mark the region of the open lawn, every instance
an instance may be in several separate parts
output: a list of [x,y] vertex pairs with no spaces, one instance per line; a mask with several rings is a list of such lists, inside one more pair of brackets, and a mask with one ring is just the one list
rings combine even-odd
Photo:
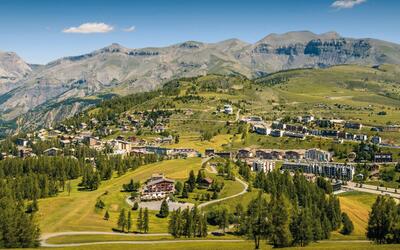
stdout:
[[373,194],[351,191],[353,192],[348,192],[340,194],[339,197],[342,211],[347,213],[354,225],[354,230],[352,234],[348,236],[344,236],[338,233],[333,232],[332,237],[334,239],[336,238],[341,239],[365,239],[365,235],[369,216],[369,213],[371,209],[372,204],[374,203],[377,196]]
[[222,145],[226,144],[230,142],[230,137],[232,137],[232,135],[226,134],[223,134],[215,136],[209,141],[202,141],[199,135],[186,135],[180,136],[180,140],[178,144],[172,144],[167,146],[167,147],[176,148],[192,148],[200,152],[200,153],[204,153],[205,149],[209,148],[213,148],[217,150],[221,150],[222,149]]
[[[254,245],[252,241],[234,242],[184,242],[184,239],[182,242],[174,243],[168,242],[161,244],[155,244],[137,245],[115,244],[93,245],[82,246],[66,247],[59,248],[59,249],[82,250],[124,250],[128,248],[133,248],[151,250],[162,250],[166,249],[171,250],[177,249],[206,250],[215,250],[248,249],[254,249]],[[298,247],[284,248],[288,250],[315,249],[349,250],[347,249],[358,250],[370,250],[375,249],[384,250],[399,249],[400,245],[377,245],[367,242],[335,242],[325,241],[327,242],[314,243],[306,247]],[[266,244],[262,241],[261,245],[261,249],[265,250],[269,249],[273,249],[272,246]],[[38,248],[42,250],[46,248]]]
[[[127,183],[132,179],[143,182],[154,173],[163,173],[168,177],[174,179],[183,179],[187,178],[190,170],[196,171],[201,168],[201,158],[190,158],[188,159],[170,160],[143,166],[120,177],[116,177],[110,180],[102,182],[98,190],[92,191],[77,191],[78,180],[72,181],[72,191],[70,195],[66,192],[60,193],[59,196],[40,200],[39,203],[40,210],[38,214],[39,218],[40,226],[42,232],[78,231],[110,231],[116,224],[119,212],[121,208],[128,208],[125,199],[129,194],[120,192],[123,183]],[[162,219],[155,217],[156,211],[150,211],[150,232],[166,232],[168,223],[167,219]],[[95,211],[95,203],[99,197],[106,203],[106,209],[99,211]],[[103,220],[103,216],[106,210],[109,210],[110,216],[110,221]],[[137,212],[133,212],[132,216],[135,220],[137,216]]]

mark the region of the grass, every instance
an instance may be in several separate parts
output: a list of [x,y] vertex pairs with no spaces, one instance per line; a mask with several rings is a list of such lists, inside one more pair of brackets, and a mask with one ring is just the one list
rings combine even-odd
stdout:
[[178,144],[173,144],[166,146],[172,148],[192,148],[202,153],[204,153],[206,148],[213,148],[217,150],[222,150],[222,145],[229,143],[231,135],[227,134],[223,134],[215,136],[209,141],[202,141],[199,135],[186,135],[180,136],[180,140]]
[[336,232],[332,233],[332,239],[365,239],[365,235],[370,211],[373,203],[374,203],[377,196],[373,194],[360,192],[347,192],[339,195],[340,202],[342,211],[347,213],[354,225],[354,230],[352,234],[348,236],[344,236]]
[[[65,192],[61,193],[56,197],[39,200],[40,211],[38,212],[40,227],[42,232],[80,231],[110,231],[116,224],[119,212],[121,208],[129,208],[124,200],[128,194],[120,192],[122,184],[128,183],[130,179],[143,182],[154,173],[162,172],[168,177],[174,179],[182,179],[187,178],[190,170],[196,171],[201,168],[201,158],[191,158],[187,159],[170,160],[143,166],[120,177],[116,177],[111,180],[103,181],[99,189],[91,192],[81,191],[77,191],[78,180],[72,181],[72,191],[70,195]],[[150,232],[166,232],[168,223],[167,219],[160,219],[154,215],[159,211],[150,211]],[[100,211],[96,211],[94,206],[99,196],[105,203],[107,208]],[[106,210],[109,210],[110,216],[110,221],[103,220],[103,216]],[[134,220],[137,216],[137,212],[133,212],[132,216]],[[109,194],[105,195],[106,191]]]
[[[137,245],[138,249],[155,250],[162,250],[166,249],[171,250],[185,249],[198,250],[215,250],[248,249],[254,249],[254,245],[252,241],[234,242],[186,242],[175,243],[155,244]],[[376,249],[383,250],[396,249],[400,248],[400,245],[377,245],[367,242],[333,242],[325,241],[327,242],[313,243],[306,247],[296,247],[284,248],[288,250],[313,249],[321,249],[344,250],[352,249],[353,250],[371,250]],[[82,250],[124,250],[129,247],[125,244],[106,244],[102,245],[90,245],[84,246],[64,247],[60,247],[59,249]],[[269,249],[273,249],[272,246],[268,245],[261,241],[261,249],[265,250]],[[134,245],[131,245],[130,248],[134,248]]]

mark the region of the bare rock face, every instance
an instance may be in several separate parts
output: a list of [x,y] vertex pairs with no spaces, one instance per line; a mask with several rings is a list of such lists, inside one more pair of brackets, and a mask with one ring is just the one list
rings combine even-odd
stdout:
[[[345,38],[334,32],[330,32],[318,35],[307,31],[301,31],[282,34],[272,34],[267,36],[254,44],[248,44],[237,39],[232,39],[212,44],[193,41],[189,41],[162,48],[129,49],[115,43],[109,46],[84,55],[62,58],[42,66],[31,67],[23,61],[14,53],[0,53],[0,115],[5,119],[13,119],[24,113],[34,111],[36,117],[40,117],[37,112],[47,105],[46,114],[58,114],[46,116],[51,122],[62,118],[77,110],[82,110],[86,104],[80,104],[79,108],[61,108],[56,105],[63,105],[69,100],[107,93],[115,93],[121,95],[153,89],[172,79],[183,77],[190,77],[212,73],[223,74],[241,74],[251,78],[262,76],[281,70],[297,68],[314,67],[326,67],[339,64],[357,64],[372,65],[386,63],[400,64],[400,45],[372,39],[357,39]],[[54,112],[48,107],[54,107]]]

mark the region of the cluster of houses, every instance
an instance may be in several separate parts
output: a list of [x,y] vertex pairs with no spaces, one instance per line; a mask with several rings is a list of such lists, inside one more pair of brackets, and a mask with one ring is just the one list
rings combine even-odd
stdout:
[[[268,124],[262,120],[262,118],[256,116],[252,116],[241,119],[241,122],[251,124],[251,128],[253,132],[262,135],[269,135],[275,137],[280,137],[284,136],[301,139],[304,139],[308,136],[314,136],[325,137],[335,139],[339,142],[343,142],[343,140],[349,140],[363,142],[368,142],[369,139],[371,143],[378,144],[382,144],[382,139],[378,136],[373,136],[370,138],[365,134],[348,132],[342,129],[361,130],[363,126],[361,123],[347,122],[343,120],[316,120],[312,115],[305,115],[307,116],[298,117],[297,120],[298,124],[289,124],[278,121],[271,122],[273,124]],[[377,131],[399,131],[400,126],[395,126],[386,126],[372,129],[377,129]],[[306,127],[312,123],[317,126],[330,129],[316,129]]]

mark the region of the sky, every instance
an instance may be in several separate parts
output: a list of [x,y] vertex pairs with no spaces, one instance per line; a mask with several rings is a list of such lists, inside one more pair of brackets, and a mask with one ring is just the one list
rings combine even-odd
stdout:
[[369,37],[400,43],[400,1],[396,0],[235,0],[203,0],[199,1],[183,0],[108,1],[100,0],[0,0],[0,50],[17,52],[26,62],[44,64],[61,57],[84,54],[116,42],[128,48],[138,48],[154,46],[160,47],[190,40],[206,42],[216,42],[231,38],[237,38],[250,43],[254,43],[271,33],[284,33],[290,31],[308,30],[317,33],[335,31],[346,37],[362,38]]

